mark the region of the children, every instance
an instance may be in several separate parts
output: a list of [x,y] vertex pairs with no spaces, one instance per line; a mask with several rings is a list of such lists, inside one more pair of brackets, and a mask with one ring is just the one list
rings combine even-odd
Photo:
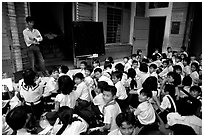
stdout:
[[122,77],[122,73],[118,71],[114,71],[116,72],[113,72],[112,76],[112,80],[115,85],[116,89],[117,89],[116,96],[116,100],[120,106],[120,108],[123,110],[121,111],[125,111],[125,110],[127,107],[126,99],[127,97],[127,93],[125,88],[121,82]]
[[87,66],[87,62],[86,61],[82,61],[81,63],[80,61],[80,71],[83,75],[85,78],[85,69]]
[[121,110],[117,102],[115,101],[117,89],[113,86],[112,86],[109,85],[105,87],[103,93],[103,98],[106,104],[105,105],[103,108],[104,119],[103,123],[105,124],[104,126],[100,127],[100,131],[102,132],[106,131],[104,132],[110,132],[116,129],[117,129],[116,118],[116,117],[120,112],[121,114]]
[[57,95],[55,99],[55,111],[58,111],[61,107],[66,106],[71,107],[69,108],[74,108],[76,104],[76,98],[77,100],[75,93],[71,90],[73,90],[74,84],[70,77],[66,75],[59,77],[58,82],[60,94]]
[[133,113],[127,112],[122,112],[124,113],[119,113],[121,114],[117,115],[116,119],[116,123],[118,127],[118,128],[108,134],[109,135],[136,135],[136,121],[134,116]]
[[141,102],[136,109],[134,108],[133,110],[134,114],[142,125],[148,125],[154,123],[156,118],[153,106],[152,105],[148,100],[152,97],[152,92],[149,91],[145,89],[142,89],[139,94],[139,102]]
[[104,81],[108,83],[110,85],[114,85],[111,79],[107,77],[102,75],[102,69],[100,68],[96,68],[94,71],[95,79],[96,77],[97,81]]
[[84,77],[82,73],[76,73],[74,76],[74,81],[76,85],[76,90],[74,92],[76,96],[77,100],[77,109],[80,110],[82,108],[87,107],[90,101],[90,94],[87,86],[84,81]]

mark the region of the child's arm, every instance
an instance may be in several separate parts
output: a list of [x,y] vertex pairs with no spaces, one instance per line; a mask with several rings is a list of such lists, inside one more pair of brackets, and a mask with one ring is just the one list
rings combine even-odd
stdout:
[[111,128],[111,124],[107,124],[107,123],[99,129],[101,132],[109,130]]
[[136,116],[140,114],[141,112],[142,111],[138,108],[136,109],[134,109],[134,115]]

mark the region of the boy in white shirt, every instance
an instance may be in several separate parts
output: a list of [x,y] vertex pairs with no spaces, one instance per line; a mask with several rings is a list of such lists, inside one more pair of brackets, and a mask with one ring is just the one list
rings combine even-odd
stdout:
[[[91,76],[91,74],[93,70],[91,66],[87,66],[85,69],[85,77],[84,81],[88,88],[90,96],[91,94],[92,89],[93,91],[94,81]],[[92,96],[91,95],[91,100],[93,100]]]
[[140,66],[139,70],[140,70],[138,74],[137,74],[139,78],[137,82],[137,89],[143,88],[142,87],[143,82],[151,75],[148,73],[148,67],[146,63],[141,63]]
[[157,65],[153,63],[154,64],[150,64],[149,69],[150,76],[153,76],[157,78],[158,80],[158,74],[156,73]]
[[105,102],[106,103],[104,107],[103,108],[104,120],[103,122],[105,125],[99,128],[101,129],[98,129],[102,132],[110,132],[116,129],[117,129],[116,118],[119,113],[121,113],[121,111],[120,107],[116,101],[115,101],[117,89],[113,86],[107,85],[109,86],[104,87],[103,95],[103,99]]
[[87,62],[86,61],[82,61],[80,64],[80,71],[84,76],[85,78],[85,69],[87,66]]
[[117,89],[116,96],[116,100],[120,106],[120,107],[122,110],[122,111],[126,109],[127,107],[126,98],[127,100],[127,94],[126,90],[121,81],[122,77],[122,72],[116,71],[112,73],[112,80],[115,85],[116,89]]
[[113,86],[114,85],[111,79],[107,77],[102,75],[102,69],[100,68],[96,68],[94,71],[94,75],[97,80],[100,81],[104,81],[108,83],[108,85],[112,85]]
[[131,64],[127,61],[129,61],[129,58],[128,57],[124,57],[123,59],[124,63],[124,71],[127,72],[128,72],[128,69],[131,68]]
[[169,72],[168,69],[168,62],[169,61],[165,60],[163,62],[163,69],[161,73],[160,71],[159,75],[158,73],[159,77],[163,78],[166,77],[168,72]]

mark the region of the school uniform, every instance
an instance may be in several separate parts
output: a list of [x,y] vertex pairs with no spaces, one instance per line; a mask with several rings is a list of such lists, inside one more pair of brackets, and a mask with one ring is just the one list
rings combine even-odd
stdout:
[[152,76],[153,76],[157,78],[158,80],[158,74],[155,72],[154,72],[149,75]]
[[184,75],[186,76],[191,74],[191,69],[189,65],[188,65],[184,67],[183,70]]
[[184,66],[182,62],[178,62],[174,64],[176,65],[180,65],[183,71],[184,67]]
[[197,71],[195,71],[191,73],[190,76],[192,79],[192,86],[195,82],[196,84],[196,80],[199,79],[199,75]]
[[121,110],[118,104],[115,100],[112,100],[112,101],[105,105],[103,109],[104,119],[103,123],[105,124],[109,124],[111,125],[110,130],[110,132],[118,128],[116,123],[116,119],[117,115],[121,113]]
[[142,85],[144,82],[150,75],[151,74],[140,71],[138,75],[139,79],[137,81],[137,89],[143,88],[142,87]]
[[108,83],[108,85],[114,86],[114,85],[111,79],[107,77],[102,75],[98,80],[99,81],[104,81]]
[[131,68],[131,64],[128,62],[124,64],[124,71],[127,72],[129,71],[127,70]]
[[166,77],[169,71],[168,67],[167,67],[162,70],[163,71],[158,74],[160,78],[161,77]]
[[93,88],[94,82],[94,80],[90,77],[92,76],[87,76],[89,77],[85,77],[84,81],[88,88],[91,100],[93,100],[93,98],[91,92]]
[[66,95],[62,94],[62,93],[57,95],[55,99],[55,101],[60,103],[60,107],[65,106],[67,106],[71,108],[74,108],[76,104],[76,96],[74,92],[72,92],[68,95]]
[[58,87],[58,85],[57,80],[56,80],[52,77],[50,77],[44,89],[43,97],[45,97],[49,96],[53,93],[57,93]]
[[[165,110],[168,109],[172,108],[173,107],[175,111],[176,113],[177,109],[176,111],[176,105],[173,99],[170,95],[165,95],[162,100],[160,107]],[[171,104],[171,102],[172,102],[172,103]],[[173,103],[173,106],[172,105]]]

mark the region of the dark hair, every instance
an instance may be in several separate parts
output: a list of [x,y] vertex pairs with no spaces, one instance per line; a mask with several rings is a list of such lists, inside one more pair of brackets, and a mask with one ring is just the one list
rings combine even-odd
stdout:
[[142,63],[144,63],[148,64],[149,63],[149,59],[145,58],[143,58],[142,61]]
[[91,74],[93,70],[93,67],[89,65],[86,65],[88,66],[84,69],[90,71]]
[[123,59],[125,59],[129,60],[129,57],[123,57]]
[[139,69],[140,71],[145,72],[147,73],[148,71],[148,65],[145,63],[141,63]]
[[76,73],[73,78],[73,79],[78,78],[82,80],[84,79],[84,75],[80,72],[78,73]]
[[112,73],[112,77],[114,77],[114,76],[119,79],[122,79],[122,74],[123,76],[122,72],[118,71],[116,71]]
[[155,53],[153,56],[152,54],[152,60],[155,61],[157,60],[157,57]]
[[27,113],[23,106],[20,106],[16,107],[9,112],[8,113],[6,116],[6,121],[9,126],[10,127],[14,130],[18,130],[24,127],[26,123],[27,117],[28,119]]
[[174,72],[169,72],[168,71],[167,76],[171,76],[174,80],[173,84],[175,85],[173,86],[177,86],[181,84],[181,77],[178,73]]
[[191,64],[190,63],[190,58],[188,57],[186,57],[182,60],[187,62],[187,65]]
[[53,68],[52,66],[48,72],[50,76],[53,72],[58,71],[59,73],[59,69],[55,66],[53,66]]
[[92,64],[96,63],[99,64],[100,67],[100,61],[96,59],[93,59],[93,60]]
[[60,68],[62,72],[62,73],[66,74],[69,70],[69,68],[67,66],[63,65],[62,64]]
[[108,83],[104,81],[98,81],[98,84],[97,85],[100,90],[101,88],[101,92],[103,92],[104,88],[104,87],[108,86]]
[[191,68],[193,64],[194,65],[196,69],[197,73],[199,70],[199,64],[195,62],[192,62],[191,64]]
[[27,24],[29,22],[35,21],[34,20],[34,18],[30,16],[27,16],[26,19]]
[[174,125],[169,127],[173,132],[174,135],[196,135],[196,134],[193,128],[189,126],[181,124],[176,124]]
[[192,79],[189,75],[187,76],[186,76],[183,78],[182,85],[187,86],[191,86],[192,84]]
[[123,112],[119,114],[118,114],[116,118],[116,123],[118,127],[121,127],[123,122],[127,122],[125,123],[130,124],[134,126],[135,127],[136,126],[136,122],[134,114],[130,112]]
[[169,65],[170,63],[173,64],[173,60],[172,59],[168,59],[169,64],[168,62]]
[[167,51],[169,49],[171,49],[171,47],[167,47]]
[[134,60],[132,61],[132,65],[133,63],[137,63],[138,65],[138,61]]
[[23,72],[22,77],[23,75],[24,82],[26,86],[35,86],[35,82],[36,74],[32,69],[28,69],[24,71]]
[[151,67],[155,69],[157,69],[157,65],[153,63],[151,64],[150,64],[149,68],[151,68]]
[[74,85],[74,84],[70,77],[66,75],[62,75],[64,76],[60,76],[58,80],[59,91],[63,94],[66,95],[71,93],[73,89]]
[[108,57],[107,59],[106,57],[106,61],[110,62],[112,65],[114,62],[114,61],[112,57]]
[[136,71],[132,68],[130,68],[129,70],[128,68],[128,74],[127,72],[128,79],[130,76],[133,80],[134,79],[136,75]]
[[105,61],[104,65],[104,69],[110,68],[111,69],[112,68],[112,64],[108,61]]
[[161,63],[166,63],[168,66],[169,64],[168,60],[165,60]]
[[145,89],[143,88],[140,92],[140,94],[144,94],[143,95],[148,97],[151,98],[152,96],[152,91],[151,91],[146,88]]
[[178,70],[182,71],[182,67],[179,65],[175,65],[174,67],[173,65],[174,71],[175,73],[177,69]]
[[157,87],[158,83],[157,82],[157,78],[153,76],[148,77],[143,83],[142,86],[145,90],[146,89],[152,91],[157,91]]
[[115,68],[117,71],[124,72],[124,65],[121,64],[123,63],[119,63],[115,65]]
[[100,68],[96,68],[94,71],[95,74],[97,72],[102,73],[102,69]]
[[180,56],[179,55],[174,58],[181,60],[180,61],[182,60]]
[[164,88],[164,92],[169,92],[169,94],[174,100],[176,96],[175,95],[175,86],[170,84],[166,84]]
[[87,65],[87,62],[85,61],[81,61],[80,64],[84,64],[86,68]]
[[202,91],[200,87],[198,86],[192,86],[190,89],[190,91],[198,91],[198,93],[201,93]]
[[137,55],[136,54],[132,54],[131,57],[131,58],[135,57],[135,59]]
[[[183,53],[179,56],[181,56],[183,55],[185,59],[187,56],[187,55]],[[181,57],[181,58],[182,58],[183,57]]]
[[137,54],[139,54],[139,52],[143,52],[141,51],[143,50],[139,49],[137,50]]
[[166,53],[162,53],[162,57],[163,59],[167,59],[167,57]]
[[108,85],[104,87],[104,91],[106,91],[111,92],[111,93],[113,96],[116,95],[117,90],[115,86]]
[[185,52],[186,48],[187,47],[182,46],[181,49],[183,49]]

